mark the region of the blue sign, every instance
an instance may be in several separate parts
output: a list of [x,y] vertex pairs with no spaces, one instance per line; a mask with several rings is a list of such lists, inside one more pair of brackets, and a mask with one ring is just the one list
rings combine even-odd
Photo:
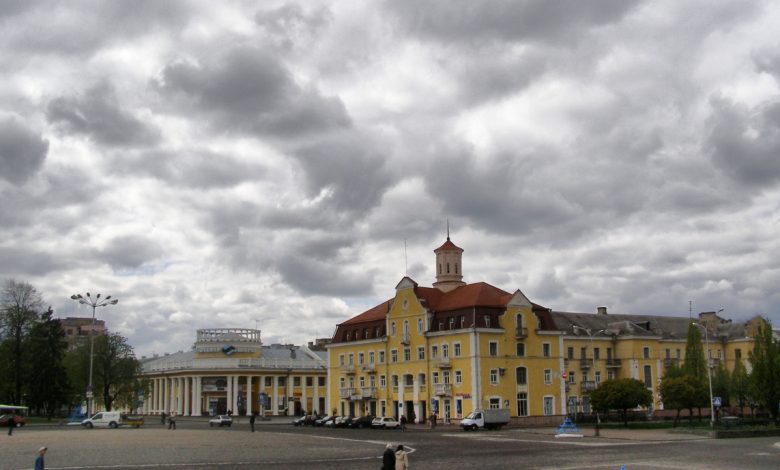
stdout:
[[229,345],[225,345],[227,346],[223,346],[222,350],[224,354],[228,355],[228,356],[233,354],[235,351],[235,346]]
[[721,397],[713,397],[713,403],[714,407],[721,407]]

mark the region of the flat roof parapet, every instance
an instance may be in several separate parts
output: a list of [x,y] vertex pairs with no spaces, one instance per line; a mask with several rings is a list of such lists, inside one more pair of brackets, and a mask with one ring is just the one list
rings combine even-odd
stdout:
[[201,329],[197,330],[197,336],[196,343],[231,342],[261,343],[261,330],[240,328],[213,328],[211,329]]

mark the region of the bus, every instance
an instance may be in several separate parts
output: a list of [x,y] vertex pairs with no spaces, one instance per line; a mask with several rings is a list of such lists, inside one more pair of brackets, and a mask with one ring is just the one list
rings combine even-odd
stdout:
[[0,427],[9,427],[9,420],[13,419],[16,427],[24,426],[28,412],[28,407],[24,406],[17,406],[0,404]]

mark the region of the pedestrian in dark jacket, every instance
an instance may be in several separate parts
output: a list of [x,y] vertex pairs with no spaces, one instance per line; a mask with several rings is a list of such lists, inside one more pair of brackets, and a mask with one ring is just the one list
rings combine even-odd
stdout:
[[396,457],[393,448],[392,444],[388,443],[385,450],[383,454],[383,463],[382,470],[394,470],[395,468]]
[[405,431],[406,429],[407,419],[405,415],[401,415],[400,420],[400,427],[401,431]]
[[40,447],[39,450],[39,454],[35,461],[34,470],[45,470],[45,467],[44,456],[47,450],[47,447]]
[[255,425],[256,413],[252,413],[249,421],[251,429],[251,432],[255,432]]

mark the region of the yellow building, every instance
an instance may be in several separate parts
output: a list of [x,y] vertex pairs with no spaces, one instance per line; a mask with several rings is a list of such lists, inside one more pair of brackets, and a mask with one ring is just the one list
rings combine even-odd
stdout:
[[[412,422],[422,422],[433,413],[446,422],[456,420],[479,408],[508,408],[515,421],[544,421],[544,417],[589,410],[588,394],[604,379],[629,377],[644,381],[654,394],[655,408],[662,408],[657,389],[666,366],[684,359],[689,317],[608,314],[603,306],[595,314],[558,312],[533,303],[519,290],[510,293],[483,282],[463,283],[462,250],[448,239],[436,251],[436,283],[424,288],[408,277],[401,279],[392,298],[338,325],[328,352],[328,410],[341,415],[405,416]],[[708,350],[714,363],[722,360],[731,370],[736,360],[746,361],[752,342],[747,336],[752,325],[734,324],[711,313],[703,313],[698,321],[708,329]]]
[[275,344],[267,346],[261,343],[260,330],[231,328],[200,329],[192,350],[142,360],[143,371],[142,377],[149,380],[150,387],[138,410],[146,414],[175,414],[186,416],[225,414],[229,410],[238,415],[261,413],[269,415],[298,415],[308,412],[324,413],[327,390],[325,352],[317,350],[313,347]]

